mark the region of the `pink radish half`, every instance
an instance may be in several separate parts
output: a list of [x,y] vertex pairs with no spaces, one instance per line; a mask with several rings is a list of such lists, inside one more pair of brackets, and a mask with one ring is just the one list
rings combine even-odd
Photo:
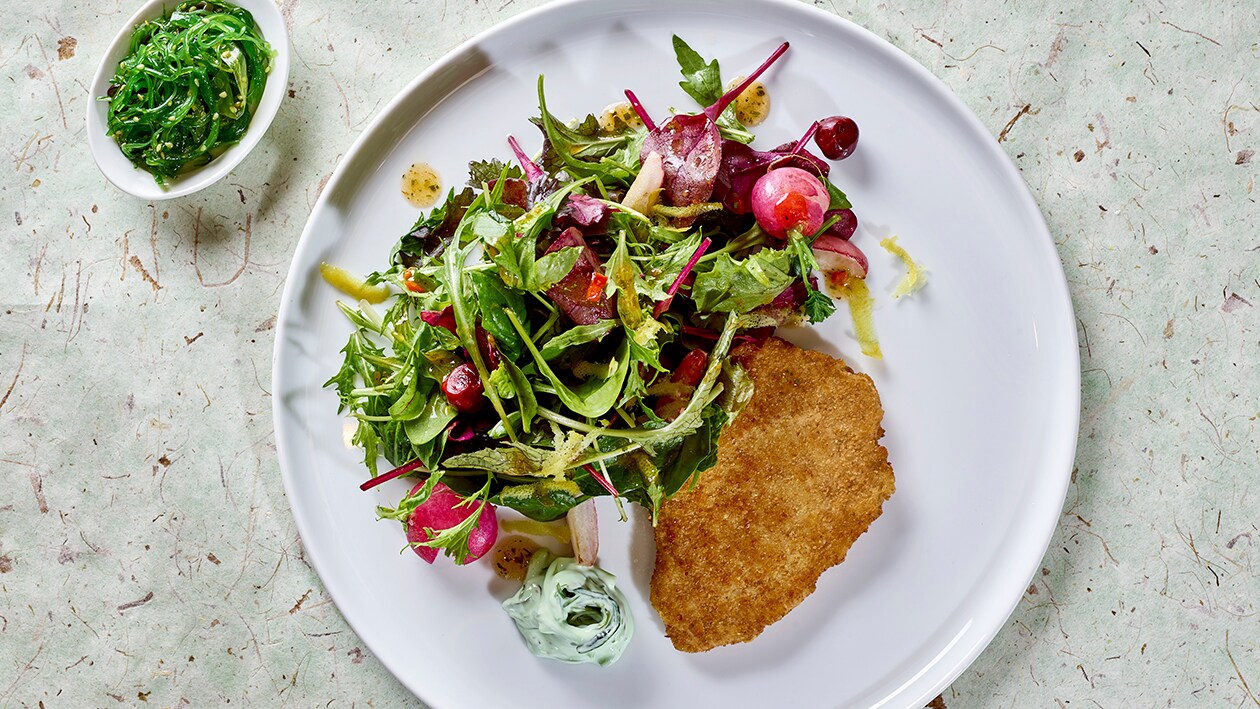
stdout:
[[820,269],[825,272],[843,271],[856,278],[865,278],[868,268],[868,261],[864,253],[855,245],[851,241],[824,234],[816,239],[813,244],[813,252]]
[[[429,541],[433,537],[426,533],[426,528],[439,531],[456,526],[476,512],[480,505],[472,503],[457,507],[463,499],[446,485],[438,481],[427,500],[416,508],[408,519],[407,528],[407,538],[416,554],[430,564],[435,562],[439,549],[417,544]],[[481,509],[480,517],[475,528],[469,536],[469,552],[465,559],[465,564],[476,561],[493,547],[497,539],[498,528],[495,507],[487,502]],[[417,494],[425,484],[419,483],[411,490],[411,494]]]
[[754,184],[750,198],[753,212],[759,226],[770,235],[782,239],[791,231],[812,235],[823,224],[823,216],[830,203],[830,197],[826,188],[816,176],[800,168],[788,166],[770,170]]

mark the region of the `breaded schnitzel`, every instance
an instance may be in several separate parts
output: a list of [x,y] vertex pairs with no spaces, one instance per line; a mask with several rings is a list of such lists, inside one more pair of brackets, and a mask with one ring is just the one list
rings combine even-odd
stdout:
[[821,573],[844,560],[851,545],[878,516],[894,489],[894,476],[881,440],[883,411],[871,377],[854,372],[842,361],[771,337],[765,343],[740,345],[731,355],[746,368],[756,386],[750,402],[719,438],[717,465],[700,475],[698,486],[663,503],[655,531],[657,553],[650,598],[664,621],[668,636],[678,650],[692,653],[753,639],[812,594]]

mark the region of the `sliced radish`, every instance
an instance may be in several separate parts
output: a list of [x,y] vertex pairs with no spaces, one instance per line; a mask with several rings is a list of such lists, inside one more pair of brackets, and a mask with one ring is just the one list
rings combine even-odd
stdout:
[[[439,549],[417,544],[429,541],[432,537],[425,530],[441,531],[458,525],[478,510],[479,504],[471,503],[457,507],[464,499],[443,483],[438,482],[427,500],[416,508],[408,519],[407,538],[416,554],[430,564],[435,562]],[[481,509],[480,517],[475,528],[469,536],[469,552],[465,559],[464,564],[471,563],[485,554],[494,546],[498,531],[497,519],[494,506],[487,502]],[[411,494],[417,494],[423,487],[424,483],[419,483],[411,490]]]
[[567,514],[567,521],[570,527],[571,539],[575,554],[579,564],[586,566],[594,566],[598,556],[598,524],[597,513],[594,500],[590,499],[570,509]]
[[856,278],[865,278],[868,268],[868,261],[864,253],[850,241],[825,234],[816,239],[813,244],[813,252],[820,269],[825,272],[843,271]]

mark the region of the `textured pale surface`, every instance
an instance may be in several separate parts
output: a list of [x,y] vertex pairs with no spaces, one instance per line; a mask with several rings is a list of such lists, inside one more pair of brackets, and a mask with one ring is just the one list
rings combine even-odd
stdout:
[[[155,207],[121,196],[89,164],[82,118],[95,59],[132,7],[106,3],[101,14],[62,0],[33,9],[21,2],[0,6],[3,144],[0,218],[12,220],[0,239],[0,705],[202,706],[224,702],[396,706],[415,701],[360,647],[305,564],[275,467],[268,388],[274,316],[288,259],[320,186],[375,110],[413,76],[456,43],[536,2],[285,3],[294,50],[290,95],[263,144],[224,182],[198,195]],[[1257,573],[1260,364],[1260,213],[1253,188],[1260,160],[1260,5],[1105,3],[1071,11],[997,0],[914,2],[823,4],[900,46],[948,83],[990,128],[1027,179],[1056,237],[1078,311],[1084,384],[1080,449],[1060,528],[1032,587],[994,643],[940,699],[946,706],[1260,706],[1260,577]]]

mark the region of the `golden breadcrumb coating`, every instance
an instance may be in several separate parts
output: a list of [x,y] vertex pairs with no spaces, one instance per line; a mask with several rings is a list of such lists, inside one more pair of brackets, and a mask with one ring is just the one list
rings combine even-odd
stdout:
[[812,594],[821,573],[843,561],[850,547],[882,512],[882,505],[894,491],[894,476],[881,440],[883,411],[871,377],[854,372],[842,361],[772,337],[762,344],[742,344],[731,355],[746,368],[755,384],[754,397],[721,436],[716,466],[700,475],[695,489],[681,492],[662,506],[655,534],[657,554],[650,599],[662,617],[669,637],[678,651],[699,652],[723,645],[750,641]]

